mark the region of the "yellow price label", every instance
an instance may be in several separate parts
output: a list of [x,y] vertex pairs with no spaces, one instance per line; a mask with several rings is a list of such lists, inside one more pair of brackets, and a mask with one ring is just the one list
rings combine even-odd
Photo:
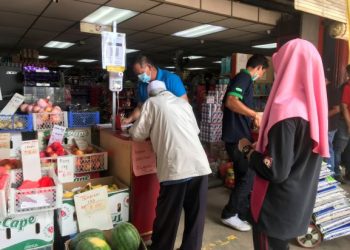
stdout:
[[110,72],[123,72],[125,71],[125,67],[123,66],[107,66],[107,71]]

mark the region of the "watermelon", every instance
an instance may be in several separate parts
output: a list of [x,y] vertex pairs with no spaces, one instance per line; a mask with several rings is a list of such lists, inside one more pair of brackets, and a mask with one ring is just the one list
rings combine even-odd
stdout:
[[104,235],[103,231],[102,231],[98,229],[90,229],[79,233],[70,241],[69,245],[69,249],[74,250],[75,250],[80,240],[90,237],[96,237],[101,239],[105,241],[106,240]]
[[110,246],[108,245],[106,241],[97,237],[86,237],[88,238],[83,238],[83,239],[79,241],[76,247],[76,250],[111,250]]
[[124,223],[119,224],[112,230],[111,245],[113,250],[138,250],[141,242],[141,238],[136,228],[131,224],[127,222],[122,222]]

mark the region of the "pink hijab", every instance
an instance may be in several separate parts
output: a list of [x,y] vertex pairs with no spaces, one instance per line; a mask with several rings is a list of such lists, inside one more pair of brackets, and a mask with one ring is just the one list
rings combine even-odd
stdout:
[[[300,117],[308,121],[310,125],[310,135],[313,141],[313,152],[325,157],[329,157],[328,140],[328,108],[327,101],[326,86],[323,67],[321,58],[317,50],[310,42],[300,39],[295,39],[290,41],[280,48],[278,52],[274,54],[272,59],[275,72],[276,72],[275,79],[262,119],[256,150],[262,153],[266,153],[268,142],[268,133],[272,126],[283,120],[294,117]],[[257,222],[262,205],[268,186],[268,181],[256,176],[254,183],[251,201],[251,207],[254,220]]]

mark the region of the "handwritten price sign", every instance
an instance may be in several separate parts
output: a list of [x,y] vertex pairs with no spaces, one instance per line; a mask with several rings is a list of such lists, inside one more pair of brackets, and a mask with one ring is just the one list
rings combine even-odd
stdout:
[[54,125],[53,131],[52,131],[48,145],[50,145],[54,142],[58,142],[62,143],[66,129],[67,128],[62,126],[56,125]]
[[31,140],[29,141],[23,141],[21,147],[22,166],[23,170],[23,176],[24,180],[28,180],[35,181],[39,180],[41,177],[41,168],[40,164],[39,147],[38,140]]
[[97,228],[101,230],[108,230],[113,228],[112,220],[111,215],[110,209],[108,203],[108,193],[106,187],[100,188],[85,192],[74,196],[74,200],[76,208],[79,230],[82,231],[93,228]]
[[61,183],[73,182],[74,180],[74,158],[71,156],[67,156],[65,157],[58,157],[57,160],[57,169],[58,179],[59,179]]
[[7,133],[0,133],[0,158],[9,158],[10,156],[10,146],[11,134]]
[[11,98],[11,99],[8,103],[0,113],[2,115],[12,115],[16,112],[19,107],[23,102],[25,98],[21,95],[17,93]]

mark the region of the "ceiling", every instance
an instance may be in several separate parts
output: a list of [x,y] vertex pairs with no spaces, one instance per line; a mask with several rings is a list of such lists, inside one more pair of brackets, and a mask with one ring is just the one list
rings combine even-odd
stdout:
[[[22,48],[37,49],[41,55],[48,55],[50,60],[56,60],[61,64],[77,64],[78,59],[87,58],[101,60],[101,40],[99,35],[80,32],[79,21],[103,5],[136,11],[140,14],[119,24],[117,28],[119,32],[127,33],[127,48],[137,49],[150,55],[162,66],[171,65],[176,51],[182,49],[186,55],[201,55],[207,57],[203,59],[192,61],[189,66],[220,67],[211,63],[234,52],[253,53],[251,46],[251,41],[270,39],[270,32],[274,25],[250,21],[226,15],[183,6],[158,0],[57,0],[58,4],[51,0],[13,0],[9,1],[0,1],[0,56],[15,54]],[[175,32],[200,25],[201,24],[211,24],[223,26],[228,30],[194,39],[171,36]],[[44,44],[52,40],[77,43],[75,45],[65,50],[44,48]],[[128,54],[129,62],[135,54]]]

